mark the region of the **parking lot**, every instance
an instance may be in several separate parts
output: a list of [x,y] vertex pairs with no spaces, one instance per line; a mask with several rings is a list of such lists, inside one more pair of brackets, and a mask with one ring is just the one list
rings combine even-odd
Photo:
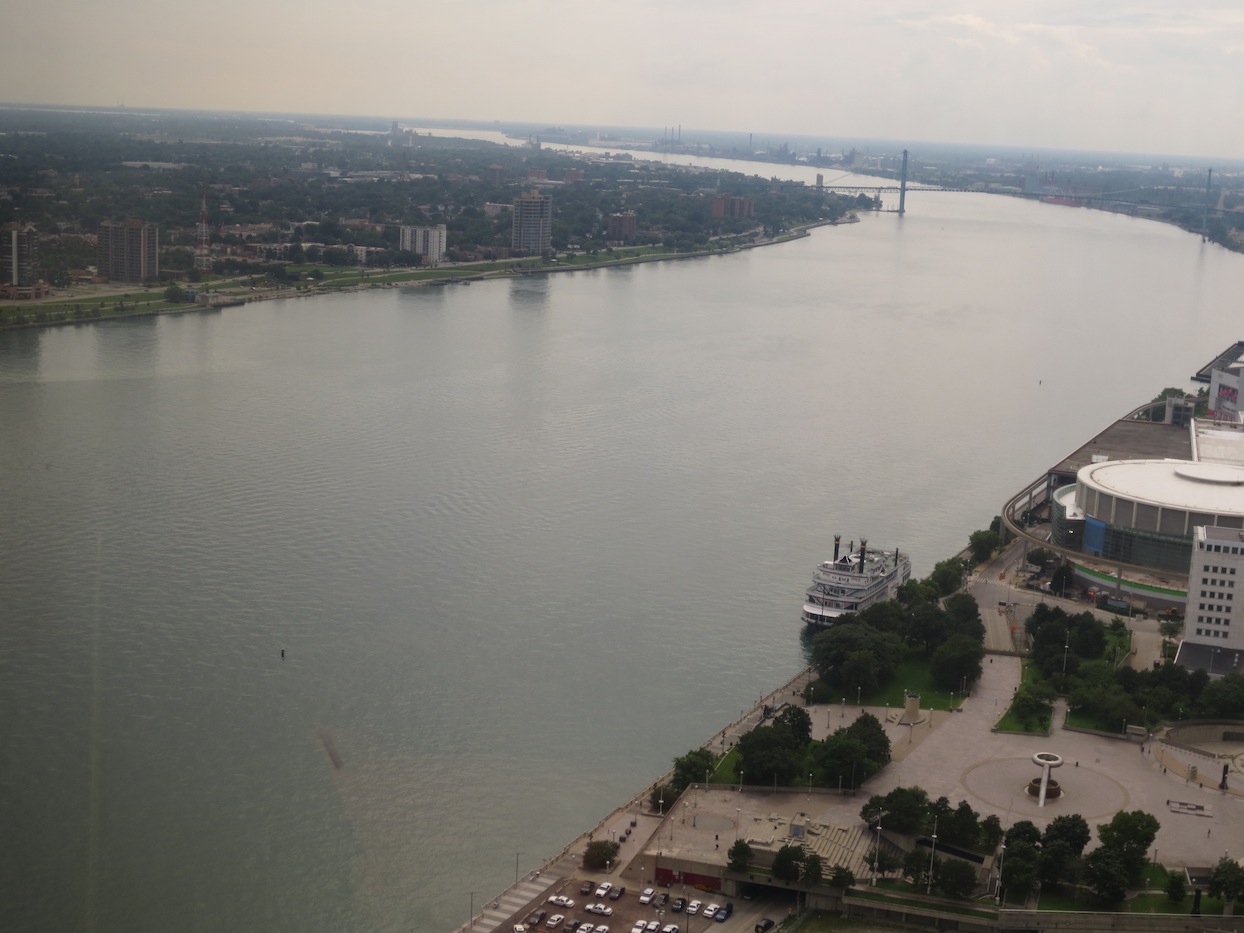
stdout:
[[[722,933],[750,933],[764,917],[779,921],[794,907],[794,898],[765,896],[754,900],[731,898],[695,890],[654,888],[650,903],[640,903],[646,889],[631,889],[615,883],[599,897],[601,878],[568,878],[550,890],[543,904],[533,905],[523,919],[537,923],[519,923],[526,933],[582,933],[590,927],[590,933],[639,933],[641,923],[644,933],[703,933],[710,930]],[[706,909],[714,905],[724,909],[729,903],[733,911],[724,922],[705,916]],[[695,913],[688,912],[694,904]]]

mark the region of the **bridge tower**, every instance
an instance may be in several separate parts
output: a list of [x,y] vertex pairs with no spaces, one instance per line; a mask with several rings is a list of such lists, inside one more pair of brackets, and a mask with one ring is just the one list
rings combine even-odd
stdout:
[[194,268],[201,270],[211,269],[210,236],[210,227],[206,205],[206,189],[204,183],[201,187],[201,207],[196,230],[196,243],[194,259]]
[[901,217],[905,212],[905,197],[907,185],[908,157],[908,149],[903,150],[903,157],[900,184],[900,194],[898,212]]

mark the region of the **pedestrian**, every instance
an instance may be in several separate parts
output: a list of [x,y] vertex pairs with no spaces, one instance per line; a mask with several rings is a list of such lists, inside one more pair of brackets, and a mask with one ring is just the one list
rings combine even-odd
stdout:
[[1212,829],[1207,829],[1207,838],[1210,837],[1211,833],[1212,833]]

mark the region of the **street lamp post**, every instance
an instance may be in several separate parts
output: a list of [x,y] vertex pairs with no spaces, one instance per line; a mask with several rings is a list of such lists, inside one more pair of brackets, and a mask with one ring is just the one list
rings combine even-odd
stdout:
[[515,885],[517,885],[519,878],[519,859],[522,853],[516,851],[515,868]]
[[928,879],[928,883],[926,889],[926,895],[931,895],[931,889],[933,877],[934,866],[937,836],[937,817],[935,814],[934,827],[932,837],[932,843]]
[[861,701],[861,691],[862,687],[857,684],[857,706],[859,706]]
[[1001,845],[1001,852],[998,865],[998,885],[995,900],[996,904],[1000,905],[1002,898],[1002,877],[1006,846],[1004,840]]
[[659,812],[659,816],[663,817],[663,806],[664,802],[663,795],[663,790],[660,795],[659,804],[660,809]]
[[881,814],[877,818],[875,842],[872,864],[872,876],[870,882],[870,886],[875,886],[877,877],[879,864],[880,846]]
[[474,929],[474,912],[473,903],[474,891],[470,891],[470,904],[469,927],[470,931]]
[[810,772],[808,776],[808,798],[810,801],[810,796],[811,786],[813,774]]

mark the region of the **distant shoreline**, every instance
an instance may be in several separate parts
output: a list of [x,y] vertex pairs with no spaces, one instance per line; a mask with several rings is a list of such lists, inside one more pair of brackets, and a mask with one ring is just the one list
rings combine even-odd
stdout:
[[[68,326],[164,315],[216,311],[225,308],[271,300],[314,297],[384,288],[446,287],[459,284],[508,278],[572,272],[649,263],[731,255],[746,250],[776,245],[808,237],[813,228],[859,223],[858,213],[852,212],[842,218],[802,224],[779,236],[761,239],[720,249],[699,250],[685,253],[663,253],[603,259],[565,265],[542,265],[528,270],[511,266],[456,275],[451,271],[445,276],[417,279],[404,277],[418,272],[390,273],[385,281],[371,281],[339,286],[331,285],[297,289],[275,289],[258,292],[237,290],[217,292],[223,300],[201,304],[189,304],[152,308],[136,308],[132,311],[55,320],[0,324],[0,331]],[[39,310],[52,301],[60,308],[72,299],[62,299],[39,302],[0,301],[0,307]],[[83,296],[83,304],[97,296]]]

